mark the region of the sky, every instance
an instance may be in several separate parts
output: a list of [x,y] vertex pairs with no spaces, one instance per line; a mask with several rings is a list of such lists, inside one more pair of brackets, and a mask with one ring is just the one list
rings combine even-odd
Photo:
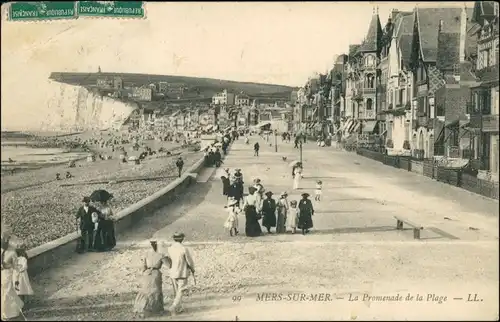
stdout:
[[[325,72],[331,68],[336,56],[347,51],[349,44],[360,43],[368,30],[368,26],[376,6],[383,27],[392,8],[411,11],[417,3],[413,2],[330,2],[295,2],[213,3],[207,2],[161,3],[146,3],[146,19],[97,19],[87,18],[33,23],[19,22],[6,22],[3,16],[1,29],[2,125],[4,129],[4,116],[11,121],[36,116],[37,105],[44,104],[41,93],[51,71],[97,72],[99,65],[103,72],[126,72],[193,76],[298,86],[302,86],[314,72]],[[450,3],[419,3],[419,7],[463,6],[464,2]]]

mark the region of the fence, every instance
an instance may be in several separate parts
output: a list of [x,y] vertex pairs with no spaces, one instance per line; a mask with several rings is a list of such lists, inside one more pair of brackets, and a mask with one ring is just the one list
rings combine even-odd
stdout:
[[499,199],[499,183],[480,179],[473,175],[466,173],[460,168],[448,168],[436,165],[433,160],[413,160],[409,157],[395,156],[388,156],[383,153],[361,148],[356,149],[357,154],[396,168],[407,170],[436,180],[448,184],[494,199]]

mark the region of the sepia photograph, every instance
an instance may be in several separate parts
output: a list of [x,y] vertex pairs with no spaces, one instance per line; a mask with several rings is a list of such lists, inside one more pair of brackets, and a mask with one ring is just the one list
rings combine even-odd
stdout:
[[292,2],[15,1],[1,4],[1,321],[446,321],[499,321],[499,176],[500,170],[499,1],[437,2]]

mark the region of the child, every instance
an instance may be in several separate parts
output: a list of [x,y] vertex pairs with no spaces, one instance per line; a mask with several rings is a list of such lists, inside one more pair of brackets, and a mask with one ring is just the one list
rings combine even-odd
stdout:
[[239,232],[238,229],[239,224],[238,219],[238,213],[241,211],[238,206],[239,202],[239,201],[233,198],[229,198],[228,202],[227,207],[229,214],[224,225],[224,228],[228,229],[231,237],[234,236],[232,235],[237,236]]
[[295,234],[298,222],[299,210],[299,208],[297,208],[297,202],[296,200],[292,200],[290,203],[290,212],[287,219],[289,220],[289,225],[292,230],[292,234]]
[[315,201],[319,201],[321,200],[322,188],[322,181],[320,180],[319,179],[316,183],[315,197]]
[[16,250],[18,258],[13,280],[15,289],[22,301],[26,304],[27,296],[32,296],[34,293],[32,288],[30,282],[27,270],[28,268],[28,256],[24,248],[21,248]]

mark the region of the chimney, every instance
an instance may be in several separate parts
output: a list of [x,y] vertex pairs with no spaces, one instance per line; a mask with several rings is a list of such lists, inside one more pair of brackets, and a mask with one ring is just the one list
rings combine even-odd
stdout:
[[465,46],[467,34],[467,17],[466,6],[462,7],[461,15],[460,28],[460,33],[459,58],[459,62],[462,63],[465,61]]

